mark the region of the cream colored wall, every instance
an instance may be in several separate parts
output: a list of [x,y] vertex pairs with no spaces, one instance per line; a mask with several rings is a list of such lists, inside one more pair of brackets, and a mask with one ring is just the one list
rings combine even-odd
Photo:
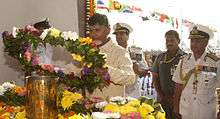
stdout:
[[[65,30],[65,31],[69,30],[78,32],[79,31],[78,24],[77,0],[2,0],[0,6],[0,32],[2,33],[4,30],[11,31],[12,27],[14,26],[18,27],[22,27],[25,25],[34,23],[42,20],[47,17],[49,18],[52,25],[57,28],[61,30]],[[22,84],[22,80],[24,76],[19,70],[19,66],[13,64],[17,64],[14,60],[9,57],[3,52],[4,48],[2,42],[2,38],[0,38],[1,39],[0,44],[0,84],[4,81],[9,81],[14,80],[20,84]],[[62,51],[57,50],[55,58],[56,57],[63,57],[62,52]]]

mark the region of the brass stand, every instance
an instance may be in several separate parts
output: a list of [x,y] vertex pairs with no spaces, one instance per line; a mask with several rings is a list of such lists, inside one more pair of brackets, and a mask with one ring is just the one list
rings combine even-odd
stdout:
[[217,107],[218,105],[218,110],[220,110],[220,88],[217,88],[216,91],[217,100],[218,104]]
[[57,98],[57,84],[58,78],[56,77],[43,76],[33,75],[34,76],[26,77],[27,98],[26,101],[26,115],[28,119],[57,119],[58,116],[57,111],[57,102],[56,104]]

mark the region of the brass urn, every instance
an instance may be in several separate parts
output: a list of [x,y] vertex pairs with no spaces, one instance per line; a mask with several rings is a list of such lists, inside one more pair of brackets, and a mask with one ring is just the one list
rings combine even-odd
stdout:
[[26,115],[28,119],[57,119],[58,115],[57,108],[57,102],[56,104],[57,98],[57,88],[58,78],[56,77],[44,76],[40,76],[35,74],[35,75],[30,76],[26,77],[26,82],[25,84],[27,89],[26,106]]

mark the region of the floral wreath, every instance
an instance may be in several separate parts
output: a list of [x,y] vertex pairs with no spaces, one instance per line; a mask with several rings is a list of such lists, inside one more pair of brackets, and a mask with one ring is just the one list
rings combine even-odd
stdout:
[[[31,72],[35,72],[39,75],[50,76],[55,76],[60,77],[60,81],[64,83],[71,88],[77,91],[83,89],[84,89],[91,93],[97,88],[101,89],[106,86],[107,86],[111,83],[109,73],[108,73],[104,54],[101,54],[99,50],[96,45],[91,38],[87,37],[88,38],[82,38],[78,37],[77,33],[69,31],[67,32],[62,32],[55,28],[50,28],[42,30],[36,28],[32,25],[27,25],[25,28],[21,29],[14,27],[12,33],[5,31],[2,35],[5,48],[4,50],[8,53],[8,55],[18,60],[22,66],[22,68],[26,74],[31,74]],[[41,64],[39,56],[36,51],[39,45],[47,46],[45,45],[49,44],[53,46],[61,46],[65,48],[69,52],[72,54],[73,60],[77,61],[82,67],[80,76],[75,76],[73,72],[66,74],[64,72],[61,68],[57,68],[50,64]],[[96,69],[106,70],[106,73],[100,74],[96,72]]]
[[[99,53],[99,50],[90,38],[79,38],[76,33],[70,31],[68,32],[62,32],[54,28],[44,29],[46,30],[40,30],[28,24],[24,29],[19,29],[14,27],[12,33],[7,32],[7,31],[3,33],[3,42],[5,46],[5,51],[12,57],[18,60],[22,66],[22,69],[28,74],[35,71],[38,75],[51,76],[55,76],[60,77],[60,81],[64,83],[72,89],[77,90],[75,91],[85,89],[91,93],[97,88],[101,89],[105,86],[107,86],[111,83],[109,74],[107,71],[106,63],[104,55]],[[126,118],[148,118],[165,119],[165,113],[161,110],[159,105],[151,103],[142,99],[129,101],[128,99],[116,98],[111,99],[107,102],[98,97],[88,98],[84,97],[80,94],[74,92],[74,93],[64,89],[65,90],[58,90],[63,93],[58,94],[58,111],[59,113],[58,118],[61,119],[65,118],[78,119],[90,119],[91,115],[98,118],[108,115],[108,118],[119,118],[117,117]],[[6,82],[0,86],[0,118],[7,118],[12,117],[16,119],[26,119],[25,102],[25,98],[27,91],[25,87],[21,87],[17,86],[14,83]],[[78,62],[82,67],[80,76],[75,76],[74,72],[67,74],[60,68],[53,67],[51,64],[41,64],[39,56],[37,52],[36,52],[39,45],[44,45],[45,47],[47,43],[53,46],[61,46],[63,47],[72,54],[74,60]],[[106,70],[106,73],[100,74],[96,71],[97,67],[99,69]],[[99,113],[92,113],[97,112]]]

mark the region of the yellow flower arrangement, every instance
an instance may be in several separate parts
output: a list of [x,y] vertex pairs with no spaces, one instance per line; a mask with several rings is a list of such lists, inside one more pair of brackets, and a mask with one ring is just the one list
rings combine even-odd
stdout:
[[156,117],[156,119],[167,119],[165,117],[165,113],[159,112],[157,112]]
[[51,36],[55,37],[56,38],[60,36],[61,31],[57,30],[59,29],[54,28],[50,28],[49,31]]
[[64,109],[65,110],[72,106],[73,102],[71,98],[67,97],[63,97],[65,98],[62,98],[61,102],[62,106]]
[[79,39],[80,43],[84,44],[83,45],[87,44],[91,44],[93,40],[91,38],[87,37],[85,38],[81,38]]
[[58,119],[64,119],[64,116],[60,114],[58,114]]
[[120,111],[119,108],[120,107],[116,104],[109,104],[104,107],[104,111],[118,112]]
[[77,54],[72,54],[73,59],[77,61],[82,62],[84,58],[85,57]]
[[77,116],[76,114],[72,116],[67,119],[86,119],[84,117],[79,114]]
[[148,114],[153,112],[154,110],[154,109],[151,105],[144,103],[138,108],[138,109],[140,113],[142,118],[146,118],[146,117]]
[[[114,97],[110,98],[109,102],[106,104],[102,102],[103,103],[100,103],[99,108],[103,108],[104,109],[103,112],[105,115],[105,112],[119,113],[121,116],[121,118],[141,119],[166,119],[165,117],[165,113],[161,107],[162,106],[158,103],[157,103],[153,101],[155,100],[144,97],[140,97],[139,99],[131,98],[127,97],[125,98],[118,96],[116,97]],[[103,104],[103,107],[101,106],[100,105]]]
[[15,119],[27,119],[26,116],[25,110],[21,112],[18,112],[15,117]]
[[152,115],[150,114],[145,117],[141,117],[144,119],[154,119],[156,118]]
[[133,100],[129,102],[125,105],[127,105],[135,107],[139,107],[140,105],[140,101],[138,100]]
[[[149,101],[144,101],[140,99],[127,99],[123,100],[122,98],[116,98],[113,100],[109,100],[114,102],[104,103],[99,102],[104,105],[103,106],[101,110],[98,110],[109,114],[109,112],[114,113],[116,113],[123,118],[140,119],[166,119],[165,117],[165,113],[160,110],[158,106],[160,105],[156,104],[150,104]],[[83,95],[77,93],[69,92],[71,91],[64,90],[61,96],[62,96],[58,103],[59,103],[62,108],[58,108],[62,110],[60,110],[58,115],[58,119],[91,119],[90,114],[92,113],[92,107],[87,110],[90,110],[91,112],[77,112],[77,108],[78,109],[83,110],[81,109],[85,110],[88,108],[85,108],[86,104],[90,104],[83,101],[87,100],[81,96]],[[13,115],[13,119],[26,119],[25,114],[25,110],[24,106],[2,106],[2,104],[0,104],[0,119],[9,119]],[[23,87],[12,86],[15,88],[19,88],[18,90]],[[120,103],[120,101],[124,102],[125,103]],[[70,110],[72,109],[76,109],[76,110]],[[87,115],[83,115],[83,114],[87,114]]]
[[121,113],[123,115],[129,114],[133,112],[138,112],[137,108],[136,108],[132,106],[124,105],[126,106],[120,106],[119,109],[120,110],[119,113]]
[[26,109],[25,108],[24,106],[15,106],[17,107],[13,107],[13,112],[18,113],[18,112],[22,112]]
[[75,93],[73,93],[69,91],[65,90],[63,93],[63,97],[67,97],[72,98],[73,101],[75,101],[79,100],[83,98],[81,94]]
[[66,90],[66,91],[63,92],[63,97],[61,101],[61,104],[62,106],[65,110],[72,106],[75,102],[83,98],[81,94],[75,93],[70,92]]
[[13,119],[26,119],[25,114],[26,114],[25,111],[25,107],[23,106],[9,106],[2,104],[4,105],[0,105],[0,119],[11,119],[13,116]]
[[0,118],[1,119],[10,119],[10,113],[8,112],[4,113],[1,113]]

